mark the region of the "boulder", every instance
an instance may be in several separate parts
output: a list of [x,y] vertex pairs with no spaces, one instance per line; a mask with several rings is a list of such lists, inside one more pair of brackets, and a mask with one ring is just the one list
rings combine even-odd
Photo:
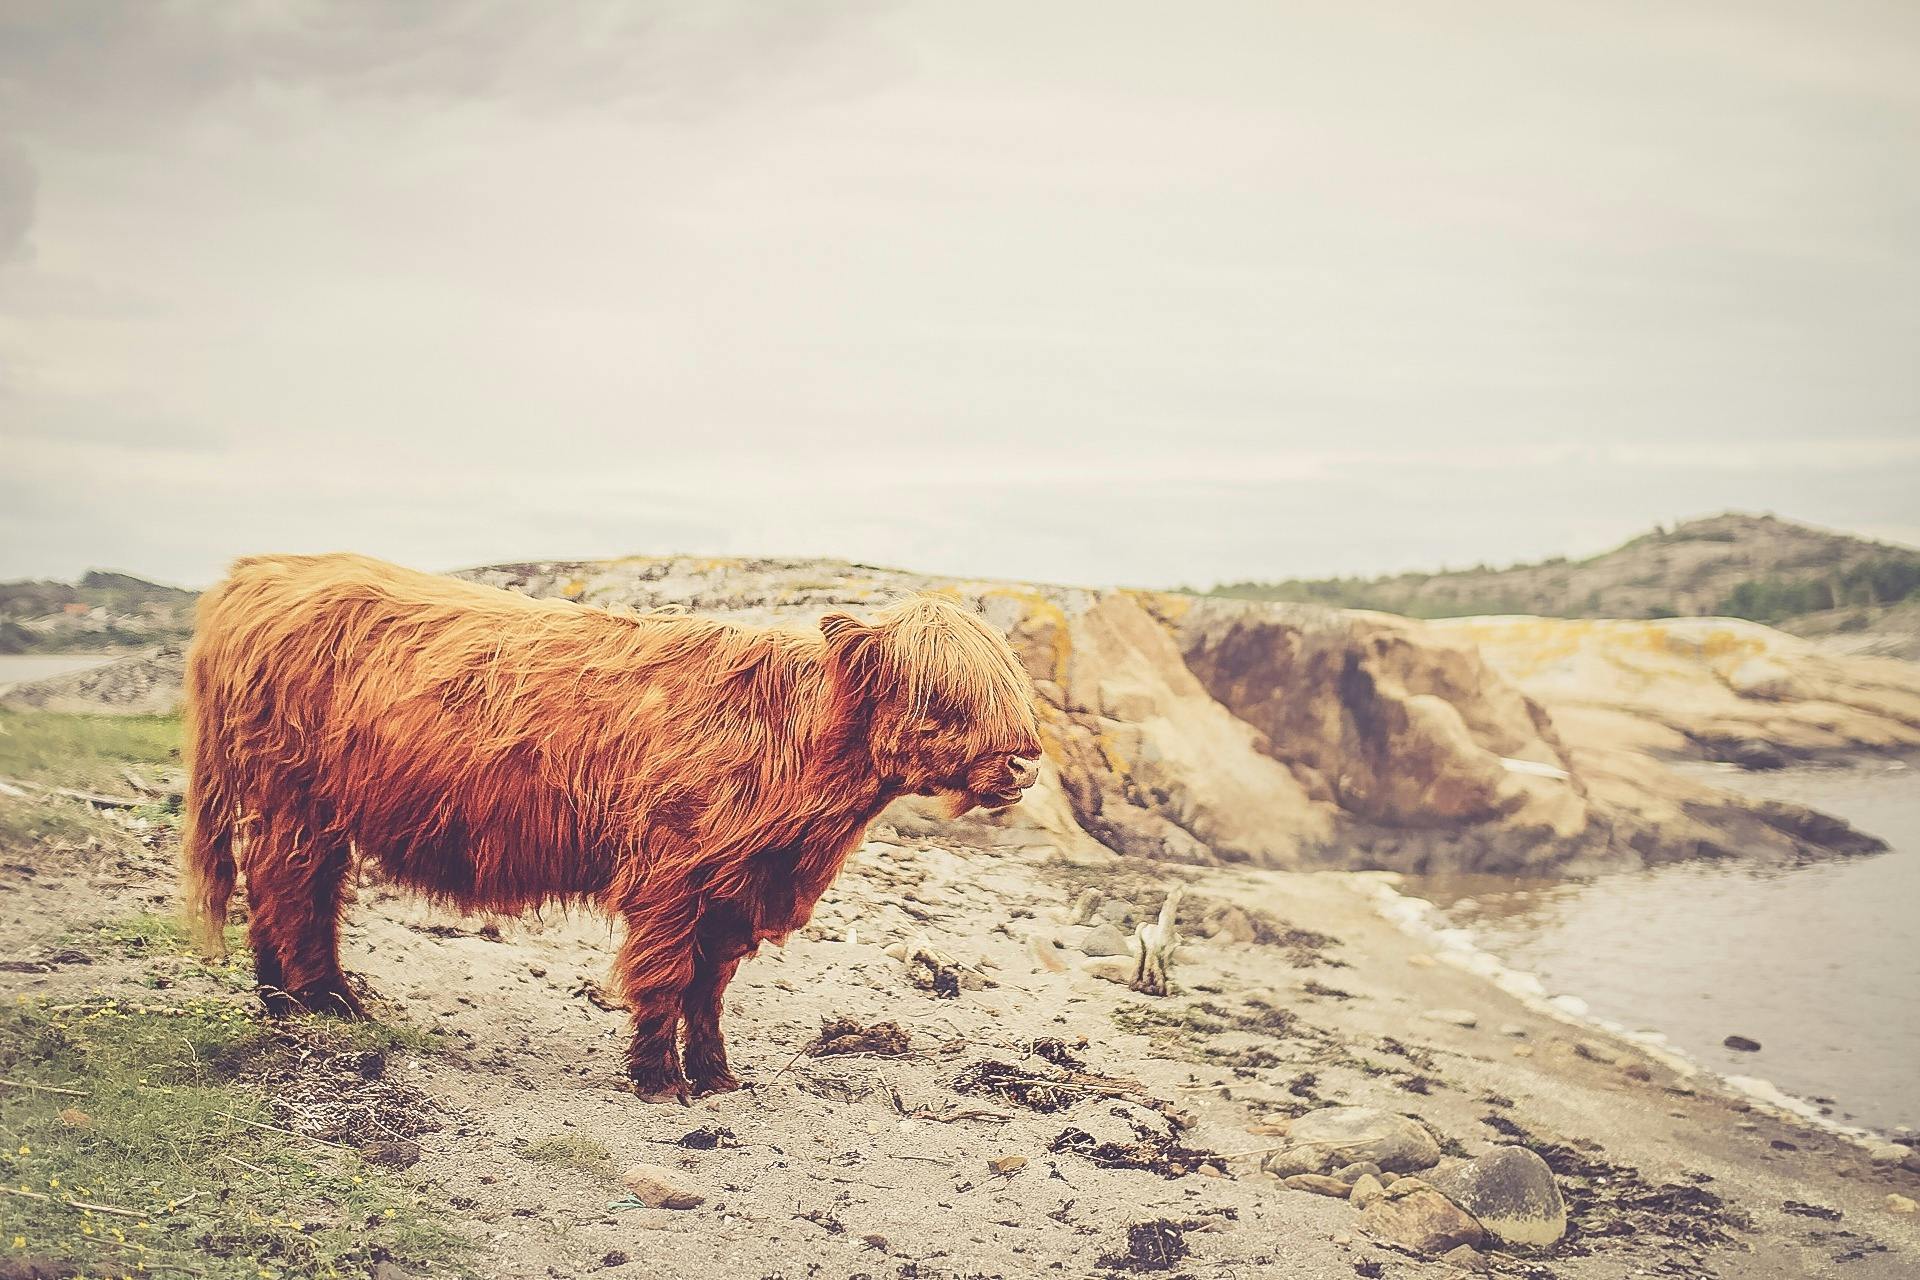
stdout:
[[1120,929],[1110,922],[1102,921],[1091,929],[1081,943],[1080,948],[1083,953],[1091,957],[1105,957],[1127,955],[1127,939]]
[[1566,1230],[1566,1208],[1552,1171],[1538,1155],[1523,1147],[1505,1146],[1458,1164],[1432,1170],[1424,1178],[1434,1189],[1475,1218],[1501,1242],[1512,1245],[1542,1246],[1557,1242]]
[[1441,1158],[1438,1144],[1423,1125],[1405,1116],[1370,1107],[1336,1106],[1313,1111],[1296,1119],[1289,1133],[1291,1146],[1325,1151],[1327,1159],[1321,1168],[1361,1162],[1372,1163],[1384,1171],[1411,1172],[1431,1167]]
[[1486,1236],[1478,1222],[1438,1192],[1428,1188],[1419,1188],[1412,1195],[1374,1200],[1362,1213],[1362,1226],[1371,1233],[1429,1255],[1441,1255],[1461,1246],[1477,1246]]

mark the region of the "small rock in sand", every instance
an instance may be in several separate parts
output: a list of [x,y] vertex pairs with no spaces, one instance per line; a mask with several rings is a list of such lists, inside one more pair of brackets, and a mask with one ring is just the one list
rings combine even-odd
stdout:
[[1084,971],[1094,977],[1123,985],[1130,984],[1136,966],[1134,960],[1127,956],[1089,958],[1083,965]]
[[1427,1011],[1422,1015],[1425,1019],[1465,1028],[1474,1028],[1477,1024],[1477,1015],[1470,1011],[1459,1009],[1435,1009]]
[[1081,943],[1080,949],[1089,957],[1105,957],[1122,956],[1127,954],[1126,936],[1114,924],[1103,921],[1092,928]]
[[696,1208],[705,1201],[705,1196],[694,1191],[684,1183],[676,1171],[654,1164],[640,1164],[628,1168],[622,1175],[622,1182],[636,1199],[649,1207],[683,1210]]
[[1117,925],[1124,925],[1133,914],[1131,906],[1124,901],[1115,899],[1102,902],[1096,913],[1097,919]]
[[1461,1245],[1444,1254],[1442,1260],[1457,1268],[1471,1272],[1482,1273],[1489,1271],[1491,1266],[1489,1260],[1469,1245]]
[[1867,1152],[1870,1161],[1876,1165],[1896,1165],[1902,1163],[1909,1153],[1909,1149],[1902,1145],[1891,1143],[1877,1143],[1868,1147]]
[[1526,1028],[1519,1024],[1511,1023],[1504,1023],[1499,1028],[1499,1034],[1506,1037],[1515,1038],[1524,1038],[1528,1034]]
[[1242,908],[1227,905],[1210,914],[1206,921],[1207,932],[1213,939],[1245,944],[1254,942],[1258,936],[1258,930],[1253,920]]
[[1623,1075],[1630,1079],[1640,1082],[1649,1082],[1652,1078],[1652,1072],[1645,1064],[1634,1062],[1628,1062],[1622,1069]]
[[1436,1191],[1422,1187],[1410,1196],[1375,1200],[1362,1212],[1362,1224],[1369,1232],[1430,1255],[1441,1255],[1462,1245],[1477,1246],[1484,1238],[1484,1232],[1475,1220]]
[[1524,1058],[1532,1056],[1534,1051],[1531,1045],[1525,1044],[1518,1044],[1513,1046],[1511,1051],[1514,1056]]
[[1744,1036],[1736,1035],[1729,1035],[1723,1041],[1723,1045],[1730,1049],[1743,1052],[1758,1052],[1762,1047],[1760,1043]]
[[1478,1220],[1494,1236],[1506,1244],[1541,1246],[1557,1242],[1566,1230],[1566,1208],[1553,1173],[1539,1155],[1523,1147],[1505,1146],[1457,1165],[1432,1171],[1425,1178],[1435,1189]]
[[1888,1193],[1884,1204],[1888,1212],[1899,1214],[1914,1214],[1920,1206],[1914,1199],[1897,1193]]
[[1283,1181],[1288,1188],[1335,1198],[1346,1198],[1351,1190],[1350,1185],[1336,1178],[1317,1174],[1300,1174],[1287,1177]]
[[1385,1189],[1378,1177],[1370,1174],[1362,1176],[1353,1183],[1349,1197],[1355,1208],[1364,1210],[1369,1204],[1383,1197]]

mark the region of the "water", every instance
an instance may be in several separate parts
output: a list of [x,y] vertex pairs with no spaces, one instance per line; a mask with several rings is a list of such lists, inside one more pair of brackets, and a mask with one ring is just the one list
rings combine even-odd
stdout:
[[18,684],[104,665],[119,655],[111,654],[24,654],[20,655],[0,655],[0,694]]
[[[1821,1102],[1838,1121],[1874,1129],[1920,1124],[1920,816],[1920,770],[1875,764],[1843,769],[1798,769],[1769,774],[1714,774],[1716,783],[1751,794],[1797,802],[1844,818],[1890,843],[1890,852],[1790,868],[1697,862],[1583,881],[1545,882],[1493,877],[1410,877],[1401,891],[1434,901],[1449,923],[1470,930],[1480,946],[1512,967],[1537,973],[1550,992],[1580,995],[1596,1015],[1630,1027],[1664,1032],[1673,1046],[1717,1073],[1766,1078],[1788,1092]],[[1760,1052],[1741,1052],[1722,1045],[1730,1034],[1760,1042]]]

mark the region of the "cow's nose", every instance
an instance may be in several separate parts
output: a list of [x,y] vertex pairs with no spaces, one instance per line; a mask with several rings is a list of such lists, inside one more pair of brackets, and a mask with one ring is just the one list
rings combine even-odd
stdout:
[[1038,776],[1038,760],[1024,758],[1016,755],[1009,758],[1010,770],[1017,785],[1024,789],[1033,785]]

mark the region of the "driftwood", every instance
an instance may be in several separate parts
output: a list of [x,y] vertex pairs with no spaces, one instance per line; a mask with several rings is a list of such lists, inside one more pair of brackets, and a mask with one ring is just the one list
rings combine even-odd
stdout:
[[1156,922],[1138,926],[1135,934],[1138,951],[1134,973],[1128,985],[1133,989],[1150,995],[1166,995],[1170,989],[1169,972],[1181,941],[1175,923],[1180,902],[1184,896],[1184,886],[1179,886],[1169,891]]

